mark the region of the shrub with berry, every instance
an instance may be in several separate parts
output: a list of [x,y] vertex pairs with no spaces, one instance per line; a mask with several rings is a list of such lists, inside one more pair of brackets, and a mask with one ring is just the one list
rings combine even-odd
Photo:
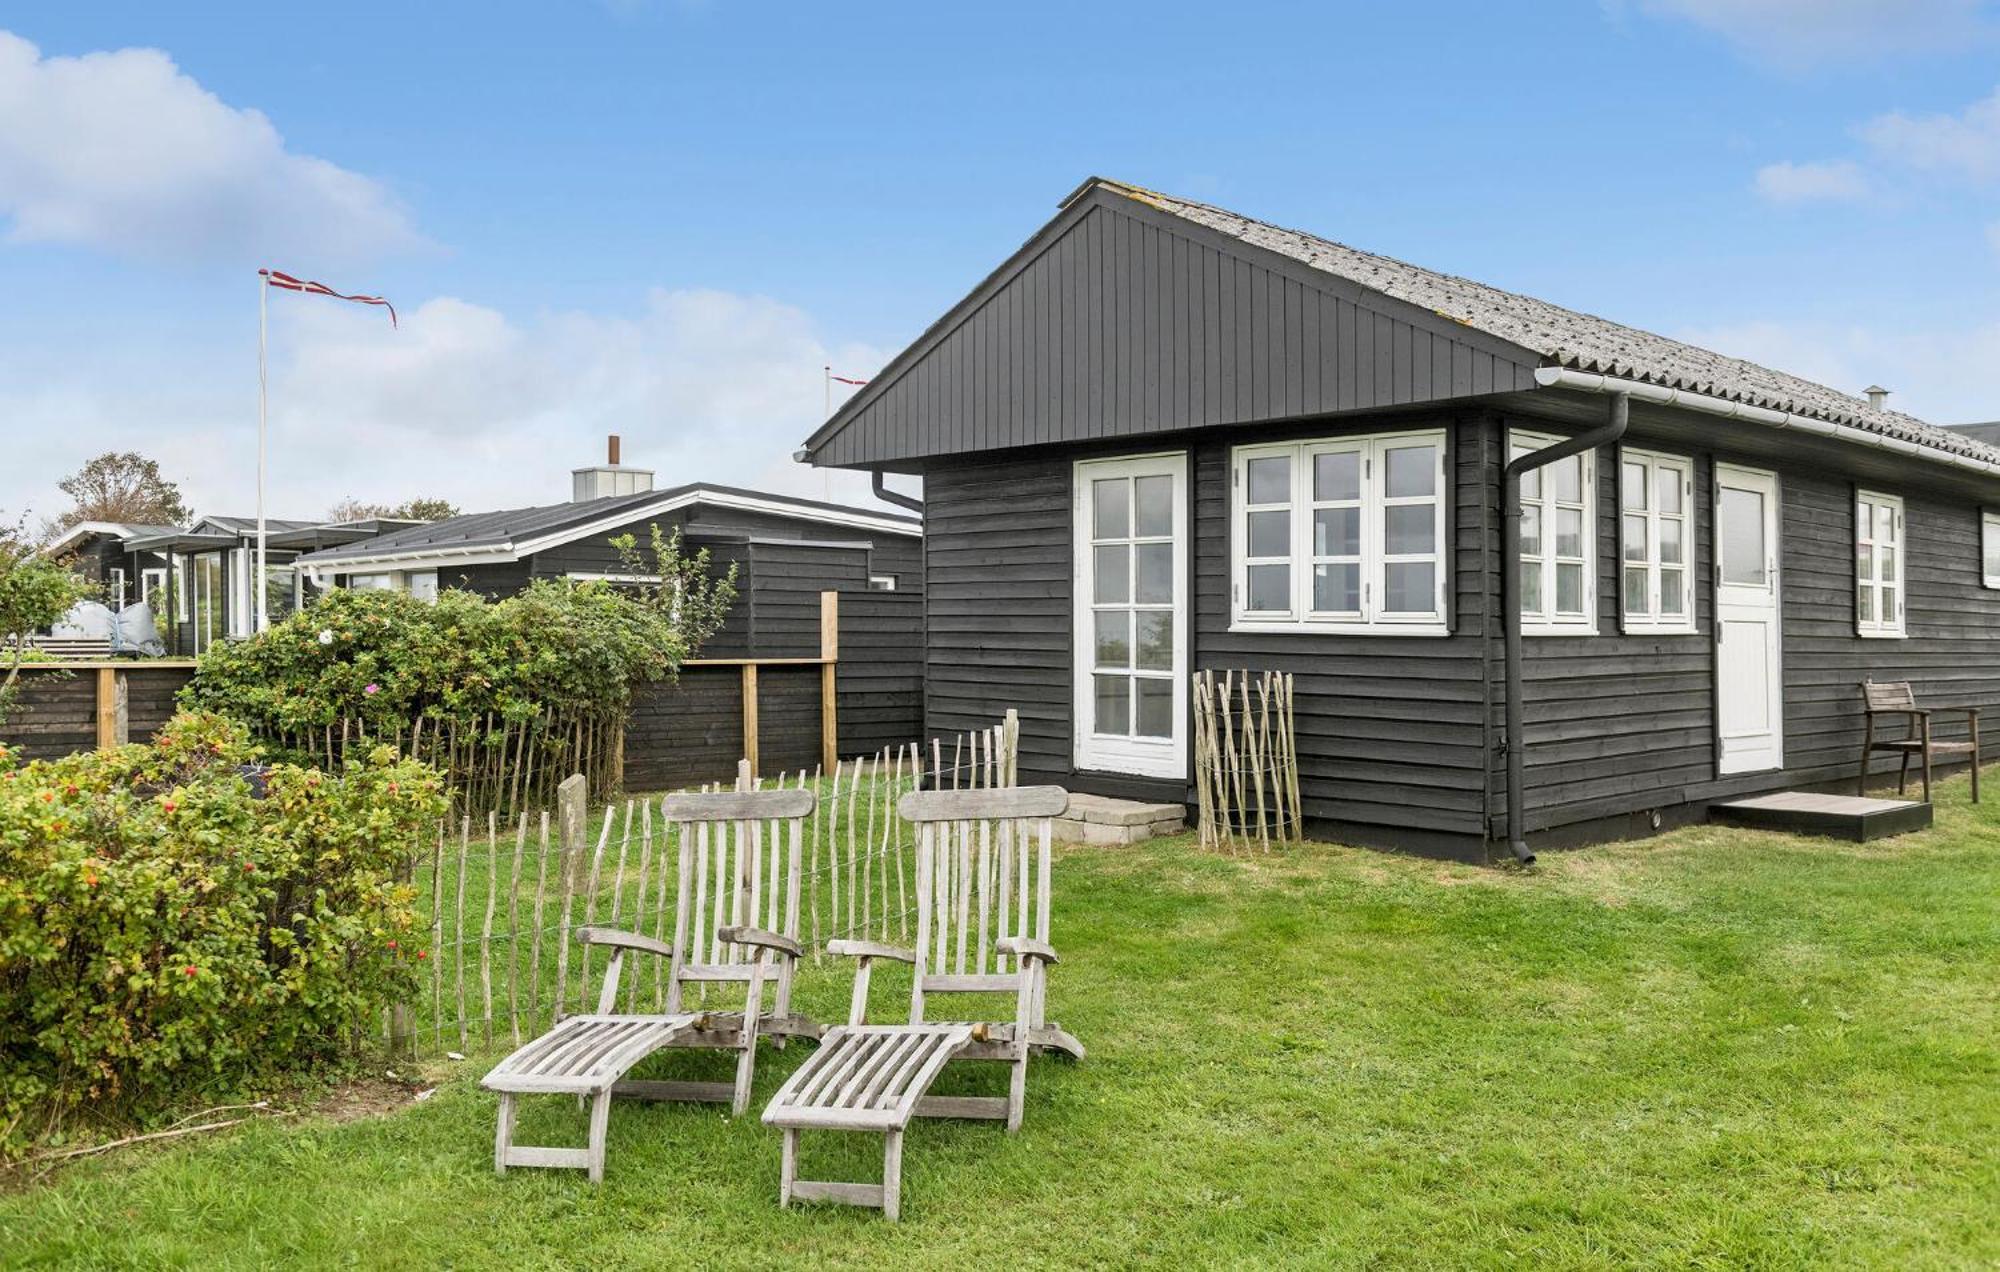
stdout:
[[183,712],[152,743],[22,765],[0,752],[0,1156],[52,1131],[83,1104],[142,1120],[198,1090],[207,1097],[313,1069],[342,1056],[355,1036],[373,1033],[383,1007],[411,991],[416,963],[406,952],[420,943],[408,870],[413,848],[445,809],[442,780],[435,771],[382,747],[334,775],[283,764],[264,769],[244,730],[216,716]]

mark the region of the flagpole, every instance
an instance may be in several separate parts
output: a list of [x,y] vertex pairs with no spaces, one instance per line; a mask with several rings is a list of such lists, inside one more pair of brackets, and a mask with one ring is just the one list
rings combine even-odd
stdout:
[[[832,379],[829,363],[823,367],[823,408],[822,423],[831,416],[831,387]],[[823,497],[827,502],[831,502],[831,484],[830,469],[823,469]]]
[[267,392],[267,303],[269,284],[261,270],[257,277],[259,296],[259,401],[256,493],[257,525],[256,575],[253,585],[254,593],[255,630],[260,634],[268,629],[266,574],[267,558],[266,479]]

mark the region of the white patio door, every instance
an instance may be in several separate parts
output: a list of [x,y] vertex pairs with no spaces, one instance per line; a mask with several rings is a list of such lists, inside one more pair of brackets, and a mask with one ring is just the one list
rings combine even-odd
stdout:
[[1716,465],[1714,517],[1718,771],[1723,774],[1764,771],[1783,767],[1783,714],[1777,476],[1771,472]]
[[1187,600],[1186,455],[1173,454],[1079,462],[1075,469],[1074,672],[1075,764],[1079,769],[1178,779],[1187,774]]

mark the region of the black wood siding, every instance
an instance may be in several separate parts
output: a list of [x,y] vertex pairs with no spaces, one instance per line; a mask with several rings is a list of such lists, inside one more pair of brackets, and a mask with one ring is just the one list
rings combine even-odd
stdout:
[[1516,348],[1291,260],[1118,199],[1097,196],[1065,214],[859,395],[842,425],[821,444],[813,462],[835,466],[895,463],[935,456],[1170,432],[1195,427],[1383,408],[1532,388],[1535,359]]

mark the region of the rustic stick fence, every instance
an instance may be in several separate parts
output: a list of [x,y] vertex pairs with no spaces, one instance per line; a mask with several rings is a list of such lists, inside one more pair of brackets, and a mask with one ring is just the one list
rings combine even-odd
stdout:
[[1266,851],[1272,842],[1296,842],[1302,838],[1302,814],[1297,761],[1293,678],[1291,673],[1201,670],[1192,676],[1195,734],[1195,775],[1201,845],[1229,850],[1254,844]]
[[[459,816],[443,825],[411,866],[424,919],[419,1001],[390,1012],[384,1028],[392,1048],[467,1052],[534,1037],[562,1016],[589,1006],[605,954],[565,939],[580,924],[621,927],[671,942],[678,842],[653,797],[610,801],[593,817],[586,806],[584,779],[574,775],[562,782],[553,811]],[[1018,718],[1010,710],[1004,723],[976,732],[889,748],[812,770],[754,778],[742,762],[737,788],[803,787],[816,790],[820,802],[806,824],[801,938],[819,959],[827,942],[848,937],[907,942],[914,931],[916,829],[901,818],[897,800],[910,790],[1012,786],[1017,776]],[[663,1010],[665,1001],[665,966],[626,979],[624,1010]]]

